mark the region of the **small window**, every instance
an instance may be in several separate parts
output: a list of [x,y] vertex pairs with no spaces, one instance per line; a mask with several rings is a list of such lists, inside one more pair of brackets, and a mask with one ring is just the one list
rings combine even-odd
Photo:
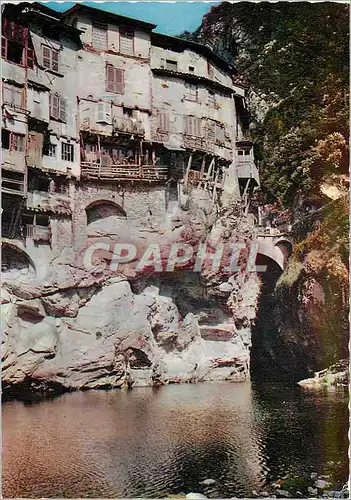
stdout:
[[57,145],[55,144],[50,143],[48,147],[48,156],[52,157],[56,157],[57,149]]
[[48,69],[51,70],[58,72],[59,68],[59,51],[51,47],[44,45],[42,45],[43,66]]
[[209,90],[208,93],[208,105],[211,107],[215,107],[216,103],[216,99],[215,94],[214,92]]
[[107,50],[107,24],[105,23],[97,22],[93,22],[92,31],[92,46],[98,50]]
[[73,144],[71,144],[63,142],[62,144],[62,148],[61,155],[62,160],[67,161],[73,162],[74,160],[74,148]]
[[11,85],[4,85],[3,90],[3,100],[4,104],[7,104],[13,107],[16,107],[21,108],[22,106],[22,89]]
[[25,136],[23,135],[12,132],[10,132],[7,130],[3,129],[2,132],[2,147],[3,149],[13,151],[24,152],[25,148]]
[[245,155],[248,156],[250,155],[250,150],[245,150]]
[[157,120],[158,124],[157,122],[158,131],[161,132],[169,132],[169,118],[168,113],[164,112],[159,112],[158,115]]
[[244,151],[240,150],[239,149],[238,154],[239,156],[243,156],[244,155]]
[[124,72],[122,69],[113,67],[113,66],[108,64],[106,67],[106,90],[113,93],[122,94],[124,93]]
[[54,119],[62,121],[62,122],[66,122],[66,100],[63,98],[56,94],[50,94],[50,117]]
[[185,98],[188,100],[192,101],[197,102],[198,96],[198,88],[196,85],[190,84],[188,84],[186,85]]
[[120,53],[128,55],[134,55],[134,31],[133,29],[129,27],[122,26],[119,28],[120,36]]
[[123,115],[127,118],[132,118],[133,116],[133,109],[131,108],[123,107]]
[[178,67],[177,66],[177,61],[171,60],[166,60],[166,69],[169,70],[173,71],[177,71]]
[[20,152],[24,152],[25,146],[25,137],[26,136],[13,133],[12,134],[12,145],[11,145],[13,150],[16,151]]
[[195,136],[202,137],[202,120],[199,118],[192,116],[186,116],[185,128],[185,132],[189,135]]
[[188,69],[190,73],[194,73],[195,71],[195,67],[193,66],[189,66]]

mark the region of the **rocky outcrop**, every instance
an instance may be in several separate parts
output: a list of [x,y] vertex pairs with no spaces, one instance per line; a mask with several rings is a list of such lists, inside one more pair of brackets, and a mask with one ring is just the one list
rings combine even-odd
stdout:
[[[195,273],[185,267],[176,269],[171,273],[138,273],[130,264],[112,273],[100,266],[90,269],[72,263],[71,249],[53,260],[52,273],[44,280],[32,279],[21,282],[5,275],[2,299],[4,332],[2,353],[3,397],[21,397],[30,390],[46,394],[79,389],[126,387],[209,380],[245,380],[249,373],[250,326],[255,316],[255,310],[259,289],[259,282],[255,273],[242,272],[229,275],[219,271],[212,271],[211,262],[205,264],[202,272]],[[216,248],[219,242],[243,240],[249,242],[253,234],[252,221],[241,213],[240,207],[232,205],[218,215],[216,223],[213,211],[204,203],[203,194],[195,192],[188,201],[187,210],[181,209],[168,221],[168,226],[160,232],[160,225],[149,227],[148,240],[166,242],[182,241],[194,245],[207,239],[209,247]],[[115,240],[107,217],[100,226],[93,229],[102,237]],[[140,238],[140,228],[134,231],[129,228],[129,240]],[[245,250],[241,259],[245,261]]]
[[315,373],[314,377],[302,380],[297,383],[303,388],[316,390],[325,389],[333,389],[342,388],[346,389],[349,385],[349,360],[345,359],[335,364],[328,368]]

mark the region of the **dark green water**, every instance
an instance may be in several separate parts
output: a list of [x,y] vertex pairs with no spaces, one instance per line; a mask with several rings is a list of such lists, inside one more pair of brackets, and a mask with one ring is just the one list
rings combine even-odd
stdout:
[[[95,391],[67,394],[54,399],[28,405],[21,402],[8,402],[3,405],[3,496],[8,497],[158,497],[170,494],[200,492],[212,497],[250,496],[253,490],[264,490],[266,485],[285,476],[301,476],[316,472],[328,475],[333,487],[342,486],[348,478],[347,438],[348,424],[348,400],[345,394],[322,395],[276,385],[254,386],[244,383],[204,383],[196,385],[173,385],[154,390],[150,388],[137,388],[130,392],[119,391]],[[198,484],[206,478],[216,479],[216,483],[208,487]]]

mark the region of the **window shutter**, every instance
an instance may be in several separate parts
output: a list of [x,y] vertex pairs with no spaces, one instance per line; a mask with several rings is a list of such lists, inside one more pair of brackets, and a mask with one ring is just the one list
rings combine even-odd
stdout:
[[106,50],[107,48],[107,24],[103,23],[94,22],[93,24],[92,43],[93,47],[99,50]]
[[44,46],[42,47],[43,53],[43,66],[46,68],[50,69],[51,65],[51,52],[49,48],[49,47]]
[[58,51],[54,50],[52,50],[52,68],[54,71],[58,71],[59,67],[59,55]]
[[106,85],[107,91],[115,93],[124,94],[124,72],[122,69],[116,68],[110,65],[106,65]]
[[33,68],[34,64],[34,50],[31,48],[27,47],[26,50],[26,63],[29,68]]
[[225,132],[224,127],[217,124],[216,125],[216,140],[220,142],[224,142],[225,140]]
[[102,122],[110,124],[111,122],[111,107],[110,103],[104,102],[100,102],[98,103],[97,112],[97,122]]
[[134,30],[131,28],[125,27],[121,27],[119,28],[120,32],[120,52],[124,54],[131,55],[135,54],[134,53]]
[[7,39],[5,37],[1,37],[1,57],[5,59],[7,58]]
[[64,98],[60,97],[59,100],[59,118],[64,122],[66,122],[66,101]]
[[59,98],[57,95],[51,94],[50,95],[50,115],[54,118],[58,119],[59,117]]
[[161,131],[168,132],[169,130],[169,118],[168,113],[160,112],[159,111],[158,118],[158,127]]

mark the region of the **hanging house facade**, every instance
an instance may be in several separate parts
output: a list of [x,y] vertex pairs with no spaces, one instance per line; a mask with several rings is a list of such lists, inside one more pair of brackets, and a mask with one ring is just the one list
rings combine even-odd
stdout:
[[259,183],[248,126],[244,89],[233,82],[233,69],[208,48],[198,44],[153,32],[155,25],[78,4],[62,14],[36,3],[20,3],[16,5],[6,4],[2,19],[2,77],[2,236],[7,240],[16,240],[28,253],[30,248],[47,256],[51,251],[82,243],[88,234],[87,228],[92,219],[115,209],[125,217],[135,220],[150,213],[166,213],[170,194],[177,199],[178,186],[191,185],[209,191],[214,203],[219,203],[224,189],[238,199]]

